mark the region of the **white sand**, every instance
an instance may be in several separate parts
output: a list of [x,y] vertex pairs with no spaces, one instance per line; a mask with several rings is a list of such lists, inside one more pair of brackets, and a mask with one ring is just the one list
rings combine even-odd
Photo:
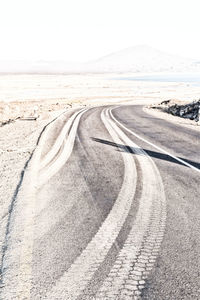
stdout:
[[200,91],[200,86],[193,86],[189,83],[177,83],[173,82],[169,83],[155,82],[149,82],[125,80],[119,80],[119,78],[131,77],[133,74],[120,75],[114,74],[98,75],[92,74],[90,75],[0,75],[0,101],[37,101],[45,100],[58,101],[82,101],[85,103],[89,103],[94,101],[94,99],[98,99],[105,103],[104,98],[106,98],[106,103],[110,99],[116,98],[122,101],[131,99],[135,100],[152,99],[156,100],[172,98],[177,98],[191,100],[199,97]]

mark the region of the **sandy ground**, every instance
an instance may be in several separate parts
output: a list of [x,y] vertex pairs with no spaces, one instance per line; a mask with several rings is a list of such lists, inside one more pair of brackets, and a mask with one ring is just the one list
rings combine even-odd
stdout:
[[[119,80],[120,75],[104,75],[57,75],[6,75],[0,76],[0,175],[1,179],[0,186],[0,249],[2,249],[8,220],[8,213],[14,203],[18,185],[23,176],[23,170],[33,151],[36,146],[38,138],[43,128],[55,115],[72,106],[89,106],[119,103],[128,104],[132,103],[139,104],[145,104],[158,103],[164,100],[175,98],[181,99],[184,101],[191,101],[199,97],[200,88],[189,84],[183,83],[139,82],[124,80]],[[160,111],[146,109],[148,112],[156,115],[192,128],[198,128],[194,122],[189,121],[192,124],[187,124],[189,120],[182,120],[176,117],[170,116]],[[27,120],[28,118],[36,116],[37,120]]]
[[156,103],[173,98],[189,101],[199,98],[200,87],[190,83],[178,83],[133,81],[124,79],[132,76],[131,74],[125,75],[114,74],[100,75],[89,74],[87,75],[0,75],[0,126],[12,119],[32,117],[39,116],[46,119],[51,111],[62,109],[71,105],[100,105],[108,103],[112,104],[115,103],[141,103],[145,104]]
[[38,122],[23,121],[19,121],[14,123],[11,123],[0,128],[0,166],[1,164],[0,172],[0,176],[1,180],[0,185],[0,234],[0,251],[2,251],[2,247],[5,237],[6,225],[8,221],[8,213],[12,206],[17,190],[17,186],[21,179],[23,170],[35,146],[40,132],[45,124],[44,121]]

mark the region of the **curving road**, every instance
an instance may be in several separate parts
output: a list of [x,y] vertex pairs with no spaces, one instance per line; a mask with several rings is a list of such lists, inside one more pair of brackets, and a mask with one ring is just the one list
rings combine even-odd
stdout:
[[142,106],[115,106],[111,107],[99,107],[68,110],[48,125],[41,136],[37,147],[30,161],[17,197],[8,226],[2,265],[3,270],[0,293],[0,299],[53,299],[117,299],[196,300],[200,299],[200,188],[200,151],[199,132],[188,129],[151,116],[143,111]]

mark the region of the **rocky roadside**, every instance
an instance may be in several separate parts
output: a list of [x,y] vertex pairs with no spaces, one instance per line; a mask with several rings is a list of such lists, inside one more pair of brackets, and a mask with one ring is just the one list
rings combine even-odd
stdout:
[[170,122],[184,126],[193,130],[195,130],[200,131],[200,124],[199,115],[200,111],[199,109],[200,105],[200,101],[196,101],[189,103],[186,101],[179,100],[175,99],[171,99],[171,100],[162,101],[162,102],[158,104],[154,104],[147,106],[144,107],[144,111],[147,113],[166,120]]

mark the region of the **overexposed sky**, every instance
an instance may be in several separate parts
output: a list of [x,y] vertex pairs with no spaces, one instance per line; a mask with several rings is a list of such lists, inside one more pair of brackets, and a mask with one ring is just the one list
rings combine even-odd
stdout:
[[200,0],[0,0],[0,60],[51,60],[84,61],[92,60],[115,51],[141,44],[146,44],[167,52],[200,59],[200,24],[199,20],[200,8]]

